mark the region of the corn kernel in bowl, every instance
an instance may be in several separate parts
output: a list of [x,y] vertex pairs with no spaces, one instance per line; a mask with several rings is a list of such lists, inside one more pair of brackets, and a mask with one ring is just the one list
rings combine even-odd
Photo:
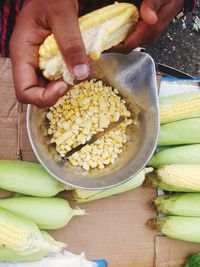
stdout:
[[81,144],[85,144],[93,135],[106,129],[113,122],[117,122],[122,115],[125,118],[123,122],[90,145],[87,145],[72,155],[69,159],[70,163],[74,166],[80,166],[87,171],[91,168],[96,168],[103,169],[106,165],[114,163],[122,151],[123,146],[127,141],[126,128],[132,123],[131,114],[126,106],[126,102],[118,95],[118,91],[98,80],[92,79],[92,80],[83,82],[73,87],[51,108],[47,114],[49,125],[48,133],[51,137],[51,143],[54,143],[57,151],[61,157],[64,157],[66,153]]

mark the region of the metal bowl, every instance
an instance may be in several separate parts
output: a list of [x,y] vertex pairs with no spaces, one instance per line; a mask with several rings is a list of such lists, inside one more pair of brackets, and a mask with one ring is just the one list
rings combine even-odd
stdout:
[[107,166],[103,170],[95,169],[89,171],[85,171],[80,167],[74,167],[67,161],[62,160],[55,150],[54,146],[50,143],[50,139],[47,133],[48,123],[46,117],[47,109],[40,109],[32,105],[28,105],[27,114],[27,127],[29,139],[34,152],[39,161],[53,177],[70,186],[78,188],[91,189],[106,189],[120,184],[127,181],[135,176],[147,164],[155,149],[157,141],[159,129],[159,115],[157,89],[155,67],[152,58],[147,54],[139,52],[133,52],[128,55],[116,54],[106,54],[102,55],[101,59],[95,63],[93,77],[103,80],[105,83],[117,88],[121,96],[128,102],[128,107],[134,114],[136,107],[140,109],[139,119],[139,123],[129,128],[129,140],[124,147],[122,152],[114,164]]

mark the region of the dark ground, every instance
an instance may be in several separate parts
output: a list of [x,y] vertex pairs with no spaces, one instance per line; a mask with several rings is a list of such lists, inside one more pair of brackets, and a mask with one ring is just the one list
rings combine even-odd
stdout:
[[200,77],[200,24],[198,29],[198,23],[195,23],[195,18],[200,20],[200,9],[199,9],[187,15],[184,20],[180,19],[172,23],[167,30],[161,37],[157,44],[153,46],[146,47],[146,51],[153,57],[156,63],[162,63],[178,69],[183,71],[196,77]]

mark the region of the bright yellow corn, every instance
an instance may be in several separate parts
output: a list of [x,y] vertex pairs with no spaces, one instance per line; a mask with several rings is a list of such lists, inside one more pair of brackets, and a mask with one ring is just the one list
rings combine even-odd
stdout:
[[200,92],[198,92],[200,91],[194,92],[179,94],[167,97],[164,97],[160,99],[160,116],[161,124],[184,119],[200,116]]
[[[118,44],[124,40],[127,35],[134,27],[138,20],[138,16],[139,16],[137,8],[133,4],[127,3],[115,3],[115,4],[107,6],[101,9],[92,12],[84,16],[79,19],[79,25],[81,32],[87,55],[89,55],[92,60],[97,60],[100,56],[103,51],[112,47],[113,46]],[[51,80],[55,80],[59,78],[63,77],[65,81],[69,84],[73,84],[73,79],[66,66],[63,60],[53,35],[49,35],[45,40],[44,43],[40,46],[39,51],[39,67],[43,70],[43,74],[47,79]]]
[[90,81],[86,81],[75,86],[68,91],[64,97],[60,98],[56,104],[51,108],[47,115],[50,122],[48,132],[51,137],[51,142],[56,144],[56,150],[63,158],[67,152],[81,144],[85,144],[92,136],[98,132],[102,132],[104,129],[109,127],[110,123],[118,121],[121,116],[124,116],[124,121],[114,129],[109,132],[101,138],[91,145],[88,145],[84,147],[79,151],[73,154],[69,159],[72,165],[77,166],[81,166],[86,170],[97,167],[102,169],[107,165],[114,162],[121,151],[122,153],[122,147],[127,141],[126,128],[132,123],[131,114],[127,109],[125,101],[121,99],[116,89],[113,90],[111,86],[104,85],[101,81],[92,80]]
[[56,241],[52,238],[50,239],[43,236],[36,224],[27,218],[22,216],[20,216],[5,209],[0,208],[0,245],[17,252],[22,255],[28,255],[42,250],[46,250],[48,252],[57,252],[61,250],[66,245]]
[[159,180],[165,183],[170,186],[172,186],[178,188],[184,188],[188,190],[196,191],[200,191],[200,165],[185,165],[173,164],[171,165],[167,165],[159,168],[156,172],[157,172],[158,180]]

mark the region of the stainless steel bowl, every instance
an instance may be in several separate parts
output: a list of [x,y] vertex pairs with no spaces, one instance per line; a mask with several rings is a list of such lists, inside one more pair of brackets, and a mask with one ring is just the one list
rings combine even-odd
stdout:
[[70,186],[87,189],[104,189],[118,185],[132,178],[147,164],[155,149],[157,141],[159,129],[159,115],[157,89],[155,67],[152,58],[147,54],[139,52],[133,52],[128,55],[116,54],[106,54],[102,55],[101,59],[95,63],[94,72],[93,76],[118,89],[121,95],[127,101],[129,110],[135,113],[135,107],[138,106],[140,110],[139,118],[139,122],[136,126],[132,126],[129,130],[130,141],[124,147],[123,151],[115,164],[105,167],[103,170],[95,169],[88,172],[79,167],[74,167],[67,161],[61,160],[54,147],[50,142],[47,132],[48,123],[46,117],[46,109],[40,109],[31,105],[28,106],[27,115],[27,127],[29,139],[34,152],[40,162],[53,177]]

